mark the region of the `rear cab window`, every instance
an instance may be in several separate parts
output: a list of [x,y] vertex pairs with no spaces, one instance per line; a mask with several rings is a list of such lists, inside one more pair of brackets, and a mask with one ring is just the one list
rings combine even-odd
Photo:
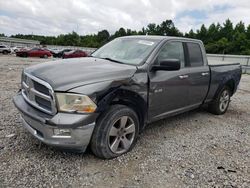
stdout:
[[199,67],[204,65],[202,53],[200,45],[197,43],[187,42],[186,44],[188,56],[188,61],[187,66],[190,67]]

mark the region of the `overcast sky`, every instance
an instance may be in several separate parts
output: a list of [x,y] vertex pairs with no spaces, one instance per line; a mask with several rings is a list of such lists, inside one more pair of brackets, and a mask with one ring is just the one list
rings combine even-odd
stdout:
[[172,19],[177,27],[183,32],[199,28],[201,24],[209,25],[213,22],[224,22],[228,17],[235,23],[242,20],[246,25],[250,24],[250,4],[249,0],[178,0],[0,0],[0,33],[4,33],[8,35],[20,33],[25,34],[32,34],[55,35],[68,33],[74,30],[80,34],[86,34],[95,33],[100,30],[105,29],[112,33],[121,27],[138,30],[150,23],[155,23],[159,24],[166,19]]

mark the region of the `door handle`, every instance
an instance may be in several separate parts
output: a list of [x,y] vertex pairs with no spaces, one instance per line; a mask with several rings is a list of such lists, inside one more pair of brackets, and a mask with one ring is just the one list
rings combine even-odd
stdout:
[[187,75],[180,75],[179,77],[180,79],[184,79],[190,77]]
[[204,72],[200,74],[203,76],[209,75],[209,73],[208,72]]

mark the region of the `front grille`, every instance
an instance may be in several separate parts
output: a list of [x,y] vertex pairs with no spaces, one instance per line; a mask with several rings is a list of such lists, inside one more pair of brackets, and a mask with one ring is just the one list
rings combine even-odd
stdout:
[[47,87],[35,81],[32,83],[34,83],[34,87],[36,90],[49,96],[50,95],[49,90]]
[[22,81],[22,94],[25,100],[34,107],[46,113],[51,114],[55,114],[56,112],[56,107],[55,103],[54,94],[52,87],[46,82],[31,75],[24,73]]
[[51,102],[38,96],[36,96],[35,99],[36,103],[43,108],[47,110],[50,110],[51,112],[52,107],[51,106]]

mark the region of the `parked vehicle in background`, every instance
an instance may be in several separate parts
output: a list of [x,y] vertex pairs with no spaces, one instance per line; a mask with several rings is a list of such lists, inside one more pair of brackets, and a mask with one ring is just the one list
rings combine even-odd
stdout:
[[4,45],[0,45],[0,53],[7,54],[11,53],[11,49],[8,47]]
[[16,56],[23,57],[34,57],[47,58],[52,56],[51,52],[47,50],[39,48],[34,48],[30,50],[21,50],[16,52]]
[[11,47],[11,51],[12,53],[16,53],[16,52],[21,50],[25,50],[26,48],[22,46],[13,46],[15,47]]
[[208,105],[208,110],[212,113],[218,115],[224,114],[228,108],[231,96],[236,92],[241,78],[241,65],[236,63],[232,64],[209,65],[203,44],[198,40],[175,37],[155,36],[129,36],[115,39],[97,50],[90,57],[71,60],[66,63],[62,60],[55,61],[26,68],[22,75],[22,89],[14,98],[14,103],[21,113],[23,125],[33,136],[46,144],[71,149],[75,149],[84,152],[89,144],[95,155],[102,158],[114,158],[131,150],[135,144],[139,133],[143,131],[146,125],[158,120],[198,108],[202,105]]
[[55,54],[56,54],[60,52],[61,50],[60,49],[52,48],[47,48],[46,50],[50,51],[54,58]]
[[73,50],[69,52],[65,52],[62,57],[63,58],[77,58],[82,57],[86,57],[89,55],[87,53],[81,50]]
[[63,58],[62,57],[64,53],[72,51],[72,49],[65,49],[61,50],[57,51],[59,52],[54,52],[53,55],[53,57],[59,58]]

